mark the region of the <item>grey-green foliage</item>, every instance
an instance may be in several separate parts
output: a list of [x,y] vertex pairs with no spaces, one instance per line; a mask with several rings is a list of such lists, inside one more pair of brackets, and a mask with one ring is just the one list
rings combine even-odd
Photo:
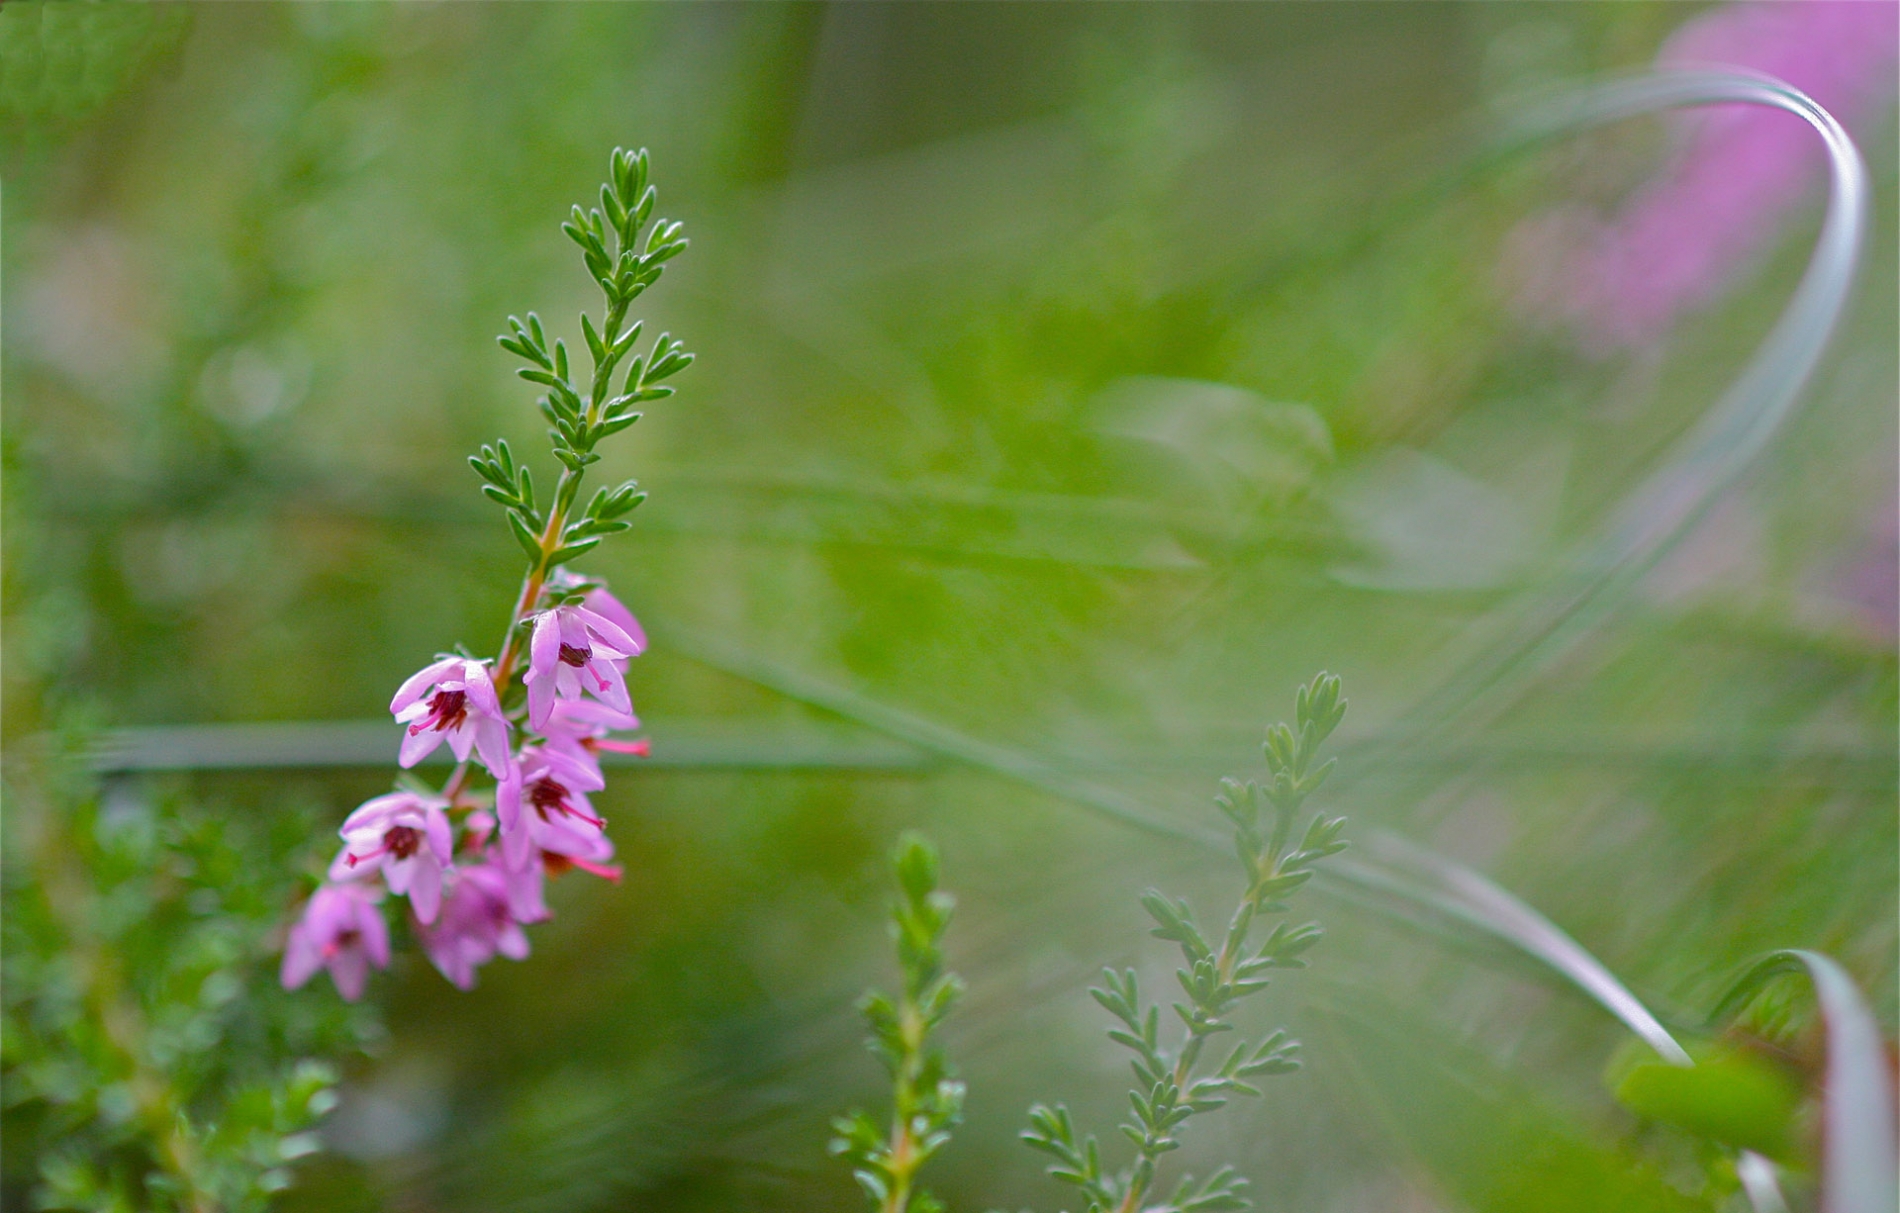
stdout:
[[943,1207],[929,1192],[915,1185],[916,1172],[950,1139],[950,1130],[960,1119],[965,1087],[951,1076],[942,1052],[929,1041],[962,992],[961,979],[944,969],[941,941],[955,901],[938,887],[938,856],[931,844],[912,834],[901,842],[894,860],[902,899],[893,907],[891,927],[904,979],[901,995],[895,1000],[877,990],[866,993],[859,1006],[872,1032],[867,1043],[889,1070],[893,1083],[893,1114],[887,1131],[867,1114],[859,1109],[832,1122],[839,1136],[831,1142],[832,1153],[845,1157],[872,1204],[883,1213],[934,1213]]
[[78,773],[72,755],[39,765],[9,754],[5,862],[3,1090],[7,1202],[27,1194],[39,1209],[243,1212],[260,1209],[292,1181],[291,1165],[320,1148],[313,1124],[335,1103],[336,1055],[365,1045],[380,1030],[373,1011],[331,998],[283,991],[276,980],[277,929],[297,878],[291,859],[306,850],[311,822],[297,812],[226,814],[128,784],[102,791]]
[[1107,1035],[1130,1050],[1138,1086],[1130,1092],[1131,1118],[1118,1126],[1136,1150],[1129,1165],[1109,1173],[1095,1136],[1080,1137],[1066,1107],[1036,1105],[1022,1138],[1028,1145],[1059,1160],[1049,1174],[1079,1190],[1089,1211],[1179,1210],[1183,1213],[1220,1213],[1247,1207],[1244,1179],[1228,1166],[1197,1184],[1185,1174],[1164,1201],[1149,1204],[1161,1156],[1180,1147],[1180,1130],[1193,1116],[1221,1108],[1232,1094],[1261,1095],[1253,1079],[1298,1069],[1298,1042],[1276,1028],[1257,1041],[1238,1040],[1216,1068],[1201,1067],[1204,1050],[1215,1036],[1236,1030],[1231,1017],[1242,1000],[1266,987],[1271,970],[1303,967],[1301,956],[1321,938],[1319,925],[1278,923],[1257,946],[1249,941],[1257,917],[1287,912],[1286,899],[1312,877],[1315,863],[1344,849],[1343,820],[1316,813],[1301,826],[1304,800],[1325,781],[1336,761],[1316,762],[1321,747],[1346,713],[1338,678],[1322,673],[1296,694],[1296,725],[1278,724],[1269,729],[1264,747],[1271,778],[1266,785],[1225,780],[1215,803],[1235,829],[1235,847],[1246,878],[1244,892],[1217,947],[1209,942],[1187,902],[1149,890],[1141,900],[1158,925],[1151,934],[1179,945],[1186,965],[1176,975],[1186,1000],[1171,1005],[1181,1025],[1178,1045],[1163,1048],[1159,1006],[1143,1002],[1134,971],[1105,970],[1105,986],[1089,991],[1119,1022]]
[[[1179,945],[1187,965],[1176,972],[1185,1000],[1172,1005],[1182,1029],[1178,1045],[1162,1047],[1160,1008],[1143,1002],[1134,971],[1105,970],[1105,986],[1089,991],[1119,1022],[1107,1035],[1133,1052],[1132,1067],[1140,1085],[1130,1092],[1131,1118],[1118,1128],[1135,1145],[1135,1159],[1111,1175],[1095,1136],[1079,1137],[1067,1107],[1035,1105],[1022,1140],[1059,1161],[1048,1173],[1082,1191],[1090,1213],[1223,1213],[1248,1207],[1243,1177],[1225,1165],[1200,1182],[1184,1174],[1164,1202],[1148,1204],[1161,1156],[1179,1147],[1179,1130],[1192,1116],[1221,1108],[1231,1094],[1261,1095],[1256,1079],[1299,1069],[1298,1044],[1284,1029],[1273,1029],[1256,1041],[1239,1040],[1216,1068],[1199,1066],[1211,1038],[1235,1030],[1231,1015],[1245,998],[1266,988],[1271,970],[1298,968],[1323,933],[1316,923],[1279,923],[1258,943],[1251,942],[1255,919],[1287,912],[1287,898],[1312,878],[1315,863],[1344,849],[1343,818],[1303,814],[1305,799],[1326,780],[1337,760],[1318,761],[1320,749],[1346,714],[1339,678],[1322,673],[1297,691],[1295,722],[1269,728],[1264,748],[1271,778],[1266,784],[1225,780],[1215,803],[1235,829],[1235,846],[1247,883],[1217,948],[1209,943],[1187,902],[1149,890],[1141,900],[1157,925],[1151,934]],[[900,845],[895,864],[903,899],[893,910],[893,931],[906,983],[898,1001],[873,990],[860,1005],[873,1032],[869,1043],[893,1075],[895,1107],[888,1132],[862,1110],[836,1120],[832,1151],[848,1159],[859,1182],[880,1213],[942,1208],[913,1182],[919,1167],[944,1145],[959,1118],[964,1092],[929,1039],[963,989],[958,978],[944,970],[940,943],[953,902],[937,888],[938,858],[928,842],[911,835]]]

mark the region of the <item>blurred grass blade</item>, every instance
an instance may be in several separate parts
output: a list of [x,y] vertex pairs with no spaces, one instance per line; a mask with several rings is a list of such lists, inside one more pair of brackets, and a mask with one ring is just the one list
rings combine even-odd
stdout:
[[1539,105],[1522,106],[1495,155],[1636,116],[1685,107],[1739,103],[1780,109],[1802,118],[1818,133],[1829,157],[1830,193],[1826,216],[1808,267],[1784,312],[1746,367],[1658,469],[1620,504],[1572,562],[1571,571],[1472,629],[1453,674],[1413,710],[1412,718],[1429,724],[1469,714],[1468,724],[1480,724],[1506,709],[1534,675],[1559,659],[1631,591],[1640,577],[1678,543],[1767,446],[1794,408],[1828,344],[1851,294],[1867,225],[1868,191],[1862,158],[1838,121],[1804,93],[1775,79],[1731,72],[1673,72],[1653,74],[1568,93]]
[[1646,1007],[1605,966],[1560,928],[1517,897],[1470,869],[1389,833],[1370,834],[1366,843],[1376,856],[1425,882],[1426,888],[1466,911],[1465,918],[1483,926],[1560,973],[1626,1025],[1664,1059],[1678,1066],[1692,1065],[1691,1057]]
[[1141,804],[1111,789],[1083,782],[1031,754],[974,738],[925,718],[800,672],[696,629],[670,625],[665,628],[666,644],[691,658],[804,703],[867,726],[941,756],[1041,789],[1149,834],[1226,847],[1225,840],[1210,832],[1189,828],[1153,818]]
[[1773,1164],[1763,1156],[1752,1151],[1743,1151],[1737,1161],[1736,1170],[1745,1194],[1754,1213],[1789,1213],[1788,1206],[1779,1186]]
[[1713,1018],[1720,1021],[1739,1011],[1772,979],[1791,972],[1805,971],[1813,984],[1825,1026],[1827,1043],[1823,1103],[1822,1213],[1892,1213],[1900,1186],[1900,1148],[1896,1141],[1894,1094],[1888,1080],[1890,1063],[1874,1016],[1848,974],[1833,959],[1813,951],[1793,949],[1770,953],[1746,970],[1719,1002]]

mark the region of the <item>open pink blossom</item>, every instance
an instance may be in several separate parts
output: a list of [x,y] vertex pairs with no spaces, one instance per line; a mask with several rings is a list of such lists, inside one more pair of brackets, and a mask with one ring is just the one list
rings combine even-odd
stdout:
[[557,697],[568,699],[589,695],[621,712],[631,713],[631,704],[625,684],[622,661],[641,652],[645,645],[600,613],[583,606],[561,606],[541,613],[536,620],[530,648],[530,666],[524,680],[528,689],[529,721],[539,731],[547,720]]
[[492,856],[488,861],[455,869],[438,921],[418,928],[419,940],[434,965],[454,984],[466,991],[475,985],[475,970],[498,954],[520,961],[530,953],[529,942],[511,911],[506,876]]
[[503,851],[511,867],[522,867],[533,852],[550,852],[594,864],[612,857],[613,847],[603,834],[605,823],[594,811],[586,793],[604,788],[599,772],[570,757],[542,747],[523,747],[516,777],[501,783],[496,792],[496,808],[501,827]]
[[587,767],[597,778],[601,777],[598,754],[606,751],[646,756],[651,750],[646,740],[616,740],[609,735],[614,731],[627,731],[639,728],[639,719],[631,713],[623,713],[599,701],[579,699],[557,699],[541,729],[546,739],[542,748],[568,756]]
[[491,774],[500,779],[508,767],[510,726],[504,717],[485,663],[453,656],[441,658],[404,681],[389,706],[397,721],[407,726],[400,750],[400,766],[412,767],[446,739],[458,761],[467,761],[472,750]]
[[409,897],[420,922],[431,923],[438,913],[444,872],[452,856],[452,833],[445,811],[448,801],[402,790],[374,798],[353,811],[339,831],[346,844],[330,868],[329,880],[342,881],[380,873],[391,892]]
[[377,906],[383,892],[365,883],[322,885],[311,898],[300,921],[290,928],[279,979],[287,990],[301,987],[320,968],[328,968],[339,994],[348,1001],[356,1001],[364,992],[370,967],[387,968],[390,949],[387,927]]

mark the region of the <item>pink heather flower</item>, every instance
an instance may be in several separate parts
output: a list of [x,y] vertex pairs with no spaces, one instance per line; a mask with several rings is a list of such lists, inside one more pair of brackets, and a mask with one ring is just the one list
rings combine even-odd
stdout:
[[[1675,161],[1607,222],[1574,205],[1528,218],[1508,240],[1507,269],[1520,304],[1543,319],[1573,324],[1588,347],[1601,351],[1639,346],[1657,339],[1681,313],[1713,300],[1820,178],[1821,146],[1805,122],[1793,115],[1755,105],[1702,107],[1675,117],[1686,138]],[[1777,0],[1769,3],[1732,3],[1704,11],[1678,29],[1658,54],[1659,67],[1753,70],[1795,85],[1852,128],[1881,117],[1892,101],[1900,4],[1851,0]]]
[[651,751],[646,740],[614,740],[609,737],[610,731],[638,729],[639,719],[630,713],[622,713],[599,701],[576,699],[557,699],[541,729],[546,739],[542,748],[564,755],[587,767],[597,778],[601,778],[598,755],[601,750],[645,756]]
[[387,927],[377,906],[382,890],[362,883],[323,885],[313,894],[300,921],[290,929],[279,980],[287,990],[301,987],[320,968],[328,968],[339,994],[349,1002],[362,996],[370,967],[387,968],[390,952]]
[[452,833],[444,810],[447,801],[403,791],[372,798],[352,813],[339,831],[346,844],[330,868],[329,880],[339,882],[380,872],[391,892],[409,897],[418,919],[425,924],[435,920],[440,902],[443,875],[452,855]]
[[418,928],[418,936],[431,961],[452,983],[466,991],[475,985],[475,969],[499,954],[518,961],[529,955],[529,941],[511,911],[506,875],[492,857],[483,863],[455,869],[438,921]]
[[556,698],[575,699],[585,693],[623,713],[632,712],[621,661],[642,652],[645,640],[637,640],[609,618],[584,606],[562,606],[541,613],[536,620],[530,650],[530,668],[524,679],[528,689],[529,721],[537,731],[545,725]]
[[489,772],[499,778],[508,770],[510,726],[504,717],[485,663],[459,657],[443,657],[410,677],[398,690],[389,707],[398,722],[408,725],[400,750],[400,766],[412,767],[446,739],[459,762],[467,760],[472,749]]
[[506,848],[501,850],[498,866],[502,873],[510,913],[516,921],[525,924],[546,920],[552,916],[545,902],[544,889],[546,869],[543,853],[528,846],[519,857],[511,859]]
[[522,924],[544,920],[552,916],[545,903],[545,878],[561,875],[570,869],[578,869],[618,884],[623,874],[621,866],[598,861],[612,855],[612,845],[603,838],[604,850],[597,858],[591,859],[549,851],[529,850],[518,865],[511,863],[504,852],[502,866],[505,874],[511,913]]
[[595,813],[585,793],[603,789],[604,781],[596,770],[561,753],[542,747],[526,746],[521,753],[516,777],[502,782],[496,792],[496,808],[501,827],[503,851],[511,868],[523,868],[533,852],[549,852],[585,862],[600,862],[612,857],[613,847],[603,834],[605,822]]

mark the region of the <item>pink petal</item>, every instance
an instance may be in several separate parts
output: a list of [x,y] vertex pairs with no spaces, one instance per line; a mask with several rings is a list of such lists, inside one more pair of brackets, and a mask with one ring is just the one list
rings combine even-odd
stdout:
[[594,613],[609,620],[622,630],[625,635],[634,641],[633,653],[643,652],[647,645],[647,638],[641,626],[630,610],[606,589],[597,589],[586,596],[585,605]]
[[559,664],[560,630],[555,610],[542,613],[536,620],[530,647],[530,661],[528,673],[523,677],[529,691],[530,725],[537,730],[544,726],[553,700],[555,690],[553,676]]
[[410,901],[419,921],[425,924],[433,923],[437,917],[441,901],[442,869],[436,862],[418,855],[414,862],[414,873],[409,892]]
[[349,863],[349,858],[356,849],[353,844],[346,843],[333,861],[327,873],[327,880],[337,882],[361,878],[378,870],[378,864],[373,860],[360,860],[354,864]]
[[483,765],[496,779],[504,779],[512,770],[509,740],[510,725],[498,718],[491,717],[478,720],[473,725],[474,743]]
[[516,829],[504,826],[501,836],[503,859],[510,866],[518,868],[526,864],[530,860],[533,847],[532,828],[527,821],[518,821]]
[[498,719],[503,715],[490,675],[484,663],[470,660],[464,662],[465,672],[465,689],[468,703],[484,715]]
[[604,788],[605,784],[598,771],[561,752],[543,749],[538,751],[539,762],[546,772],[553,774],[560,782],[577,791],[596,791]]
[[509,777],[502,780],[497,788],[495,804],[499,825],[504,837],[519,827],[522,780],[519,771],[513,771]]
[[506,892],[510,916],[518,923],[542,922],[552,916],[546,905],[543,892],[545,875],[540,856],[534,853],[522,867],[508,871]]
[[287,938],[285,954],[280,972],[280,981],[285,989],[296,989],[305,984],[321,965],[321,960],[318,950],[311,942],[303,925],[299,923],[292,927]]
[[438,863],[447,864],[452,857],[453,839],[450,825],[445,814],[439,811],[432,811],[426,815],[425,830],[428,844]]
[[415,805],[419,799],[410,792],[392,792],[372,798],[361,805],[348,816],[338,832],[346,838],[354,831],[373,829],[380,833],[385,827],[385,819],[396,811]]
[[410,884],[418,865],[418,857],[412,856],[407,859],[386,859],[381,867],[389,890],[399,896],[408,894]]
[[381,913],[373,903],[366,899],[361,902],[358,917],[358,928],[364,949],[369,959],[379,968],[387,968],[390,957],[390,944],[387,926]]
[[427,691],[451,670],[462,659],[454,657],[446,657],[437,660],[411,676],[402,683],[391,702],[389,710],[393,713],[398,713],[423,699]]
[[484,719],[478,716],[473,716],[457,727],[450,729],[444,734],[452,751],[458,762],[467,762],[479,735],[479,725]]
[[597,701],[573,700],[558,704],[554,722],[557,727],[564,724],[574,730],[589,728],[621,730],[631,730],[639,727],[638,717],[632,714],[620,712]]
[[431,728],[416,732],[405,730],[399,752],[399,766],[406,769],[412,767],[435,750],[444,738],[444,734]]
[[606,662],[597,661],[588,663],[588,670],[598,675],[599,681],[594,689],[596,697],[617,711],[631,714],[632,707],[623,674],[617,665]]
[[572,608],[581,621],[601,640],[617,651],[614,656],[630,656],[637,655],[644,650],[644,636],[637,640],[615,622],[596,612],[583,607]]
[[556,699],[556,680],[552,677],[539,677],[531,670],[526,683],[530,726],[537,731],[545,731]]
[[509,923],[501,931],[497,939],[497,951],[503,956],[518,961],[526,958],[530,951],[529,942],[525,934],[517,924]]
[[337,989],[345,1001],[356,1002],[362,995],[366,985],[369,967],[368,959],[360,948],[347,948],[333,954],[328,960],[327,965]]

